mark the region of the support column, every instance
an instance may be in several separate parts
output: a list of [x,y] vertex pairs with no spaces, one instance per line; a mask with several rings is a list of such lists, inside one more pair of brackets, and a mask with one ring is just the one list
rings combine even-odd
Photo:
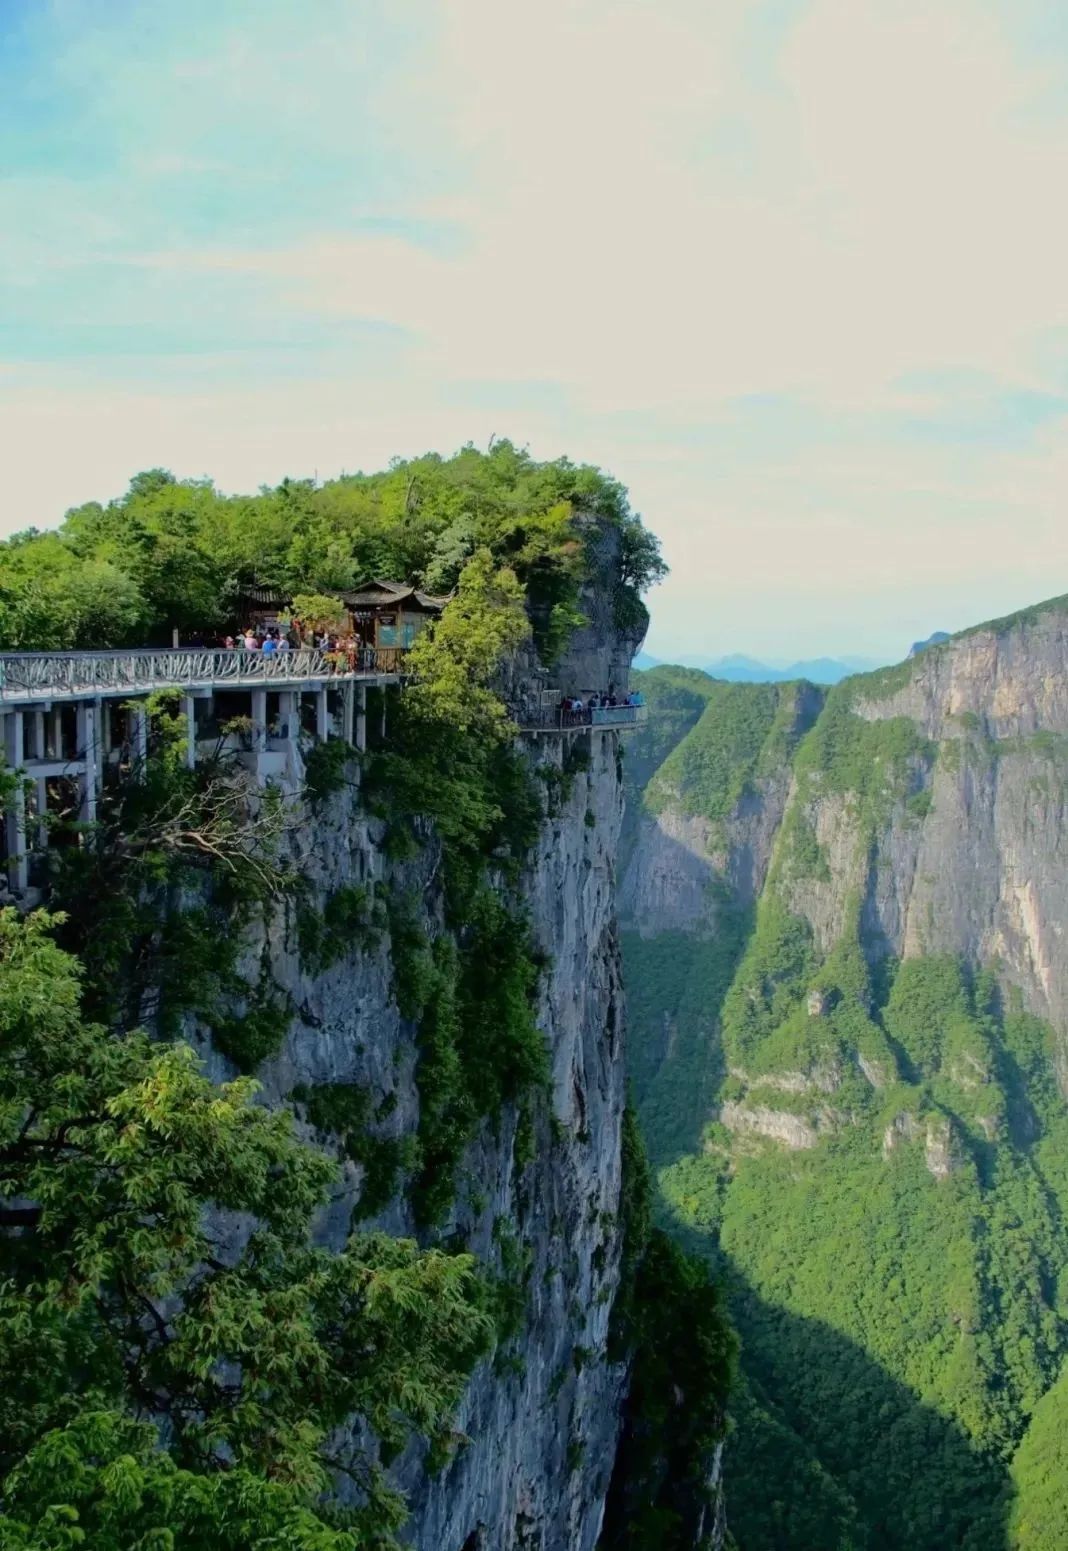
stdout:
[[385,686],[382,686],[381,693],[381,721],[380,730],[381,744],[385,744],[387,732],[387,694]]
[[299,789],[303,778],[303,767],[300,750],[301,719],[300,714],[300,693],[290,690],[284,690],[279,693],[279,712],[280,730],[286,746],[286,764],[288,780],[294,790]]
[[345,742],[351,746],[354,738],[355,686],[351,679],[345,683],[343,690],[343,722],[342,735]]
[[51,756],[56,760],[60,760],[64,757],[63,744],[63,733],[62,708],[56,704],[51,711]]
[[47,750],[45,713],[43,709],[33,711],[33,757],[37,760],[43,760],[47,758]]
[[142,773],[147,760],[148,742],[148,715],[142,702],[130,711],[130,728],[131,758],[136,769]]
[[105,700],[100,703],[99,726],[99,736],[101,775],[108,764],[112,750],[112,706],[110,701]]
[[[11,795],[5,817],[9,887],[20,893],[25,890],[28,880],[28,866],[26,836],[25,798],[21,781]],[[11,771],[19,771],[24,763],[24,737],[23,714],[21,710],[11,710],[3,717],[4,748],[7,765]]]
[[299,745],[300,729],[300,716],[299,693],[289,690],[280,692],[279,698],[280,706],[279,716],[282,736],[295,747]]
[[36,794],[36,834],[35,843],[38,848],[45,849],[48,843],[48,828],[47,824],[48,804],[48,782],[46,777],[38,777],[35,782]]
[[196,731],[195,698],[190,695],[184,695],[182,699],[182,708],[184,712],[186,724],[186,748],[185,761],[187,768],[194,768],[196,761]]
[[255,689],[251,693],[252,710],[251,714],[252,726],[251,740],[252,750],[258,753],[266,749],[267,700],[267,690]]
[[359,751],[365,751],[367,747],[367,686],[363,682],[355,686],[356,694],[355,745]]
[[80,821],[86,823],[93,823],[96,817],[97,778],[96,709],[91,702],[79,702],[76,709],[77,725],[77,752],[84,761],[84,769],[79,778],[81,792]]
[[328,691],[325,686],[320,686],[317,692],[316,705],[316,738],[321,742],[327,741],[329,737],[329,724]]

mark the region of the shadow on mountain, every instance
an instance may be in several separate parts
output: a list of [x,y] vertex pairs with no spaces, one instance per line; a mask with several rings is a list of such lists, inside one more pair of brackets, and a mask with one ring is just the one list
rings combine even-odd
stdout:
[[[731,1313],[742,1342],[741,1372],[731,1409],[736,1429],[728,1442],[725,1479],[729,1524],[742,1551],[1008,1551],[1007,1522],[1011,1496],[1007,1470],[977,1450],[960,1427],[924,1403],[851,1340],[818,1319],[798,1315],[765,1302],[730,1261],[716,1262],[729,1288]],[[668,1226],[684,1247],[708,1258],[708,1238],[673,1220]]]

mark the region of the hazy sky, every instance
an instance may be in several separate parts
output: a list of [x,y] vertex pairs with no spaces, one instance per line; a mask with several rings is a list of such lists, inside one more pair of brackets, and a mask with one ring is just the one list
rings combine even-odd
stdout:
[[390,457],[508,434],[541,457],[566,453],[610,468],[663,541],[673,576],[653,597],[652,652],[899,655],[909,641],[1068,590],[1068,6],[1028,0],[337,0],[0,0],[0,530],[57,522],[69,504],[119,493],[134,470],[159,464],[239,490],[293,476],[381,466]]

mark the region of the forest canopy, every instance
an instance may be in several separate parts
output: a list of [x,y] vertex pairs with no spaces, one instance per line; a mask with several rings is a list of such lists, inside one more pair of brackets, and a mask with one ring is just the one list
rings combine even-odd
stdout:
[[92,500],[69,511],[56,531],[26,530],[0,545],[0,649],[46,650],[168,643],[175,628],[181,637],[210,636],[231,623],[243,589],[254,583],[291,593],[330,594],[375,576],[406,580],[439,595],[452,591],[466,562],[482,547],[515,572],[526,591],[539,645],[553,641],[574,619],[578,588],[589,563],[588,544],[607,522],[619,532],[619,611],[628,622],[641,610],[640,593],[665,573],[657,542],[631,510],[625,488],[600,470],[565,459],[541,463],[504,439],[483,453],[469,445],[448,460],[434,453],[394,463],[383,473],[346,475],[326,483],[287,479],[254,495],[224,495],[208,479],[180,480],[161,468],[135,475],[125,495],[104,505]]

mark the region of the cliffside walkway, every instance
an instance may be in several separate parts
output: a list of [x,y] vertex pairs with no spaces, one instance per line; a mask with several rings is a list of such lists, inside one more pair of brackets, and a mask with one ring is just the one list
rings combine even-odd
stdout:
[[228,649],[176,648],[88,652],[0,653],[0,712],[8,705],[150,693],[165,689],[207,690],[219,686],[228,689],[288,686],[342,680],[394,680],[400,673],[404,652],[396,648],[362,648],[351,659],[308,647],[282,653]]
[[[404,650],[363,648],[350,655],[305,648],[277,654],[231,649],[178,648],[82,652],[0,653],[0,743],[8,769],[24,772],[31,794],[20,784],[11,798],[2,826],[9,888],[24,893],[28,879],[28,826],[45,822],[58,790],[73,788],[81,820],[92,823],[107,769],[142,765],[148,751],[148,698],[159,691],[178,690],[186,726],[186,759],[191,768],[197,761],[199,744],[214,749],[227,743],[256,778],[298,785],[302,774],[301,731],[321,742],[337,736],[363,750],[367,745],[367,690],[400,683]],[[240,722],[248,731],[229,734],[227,725]]]
[[595,730],[617,731],[630,729],[645,722],[647,706],[620,705],[607,707],[592,707],[579,711],[562,711],[558,706],[546,707],[534,716],[525,715],[519,729],[526,733],[543,733],[576,732]]

